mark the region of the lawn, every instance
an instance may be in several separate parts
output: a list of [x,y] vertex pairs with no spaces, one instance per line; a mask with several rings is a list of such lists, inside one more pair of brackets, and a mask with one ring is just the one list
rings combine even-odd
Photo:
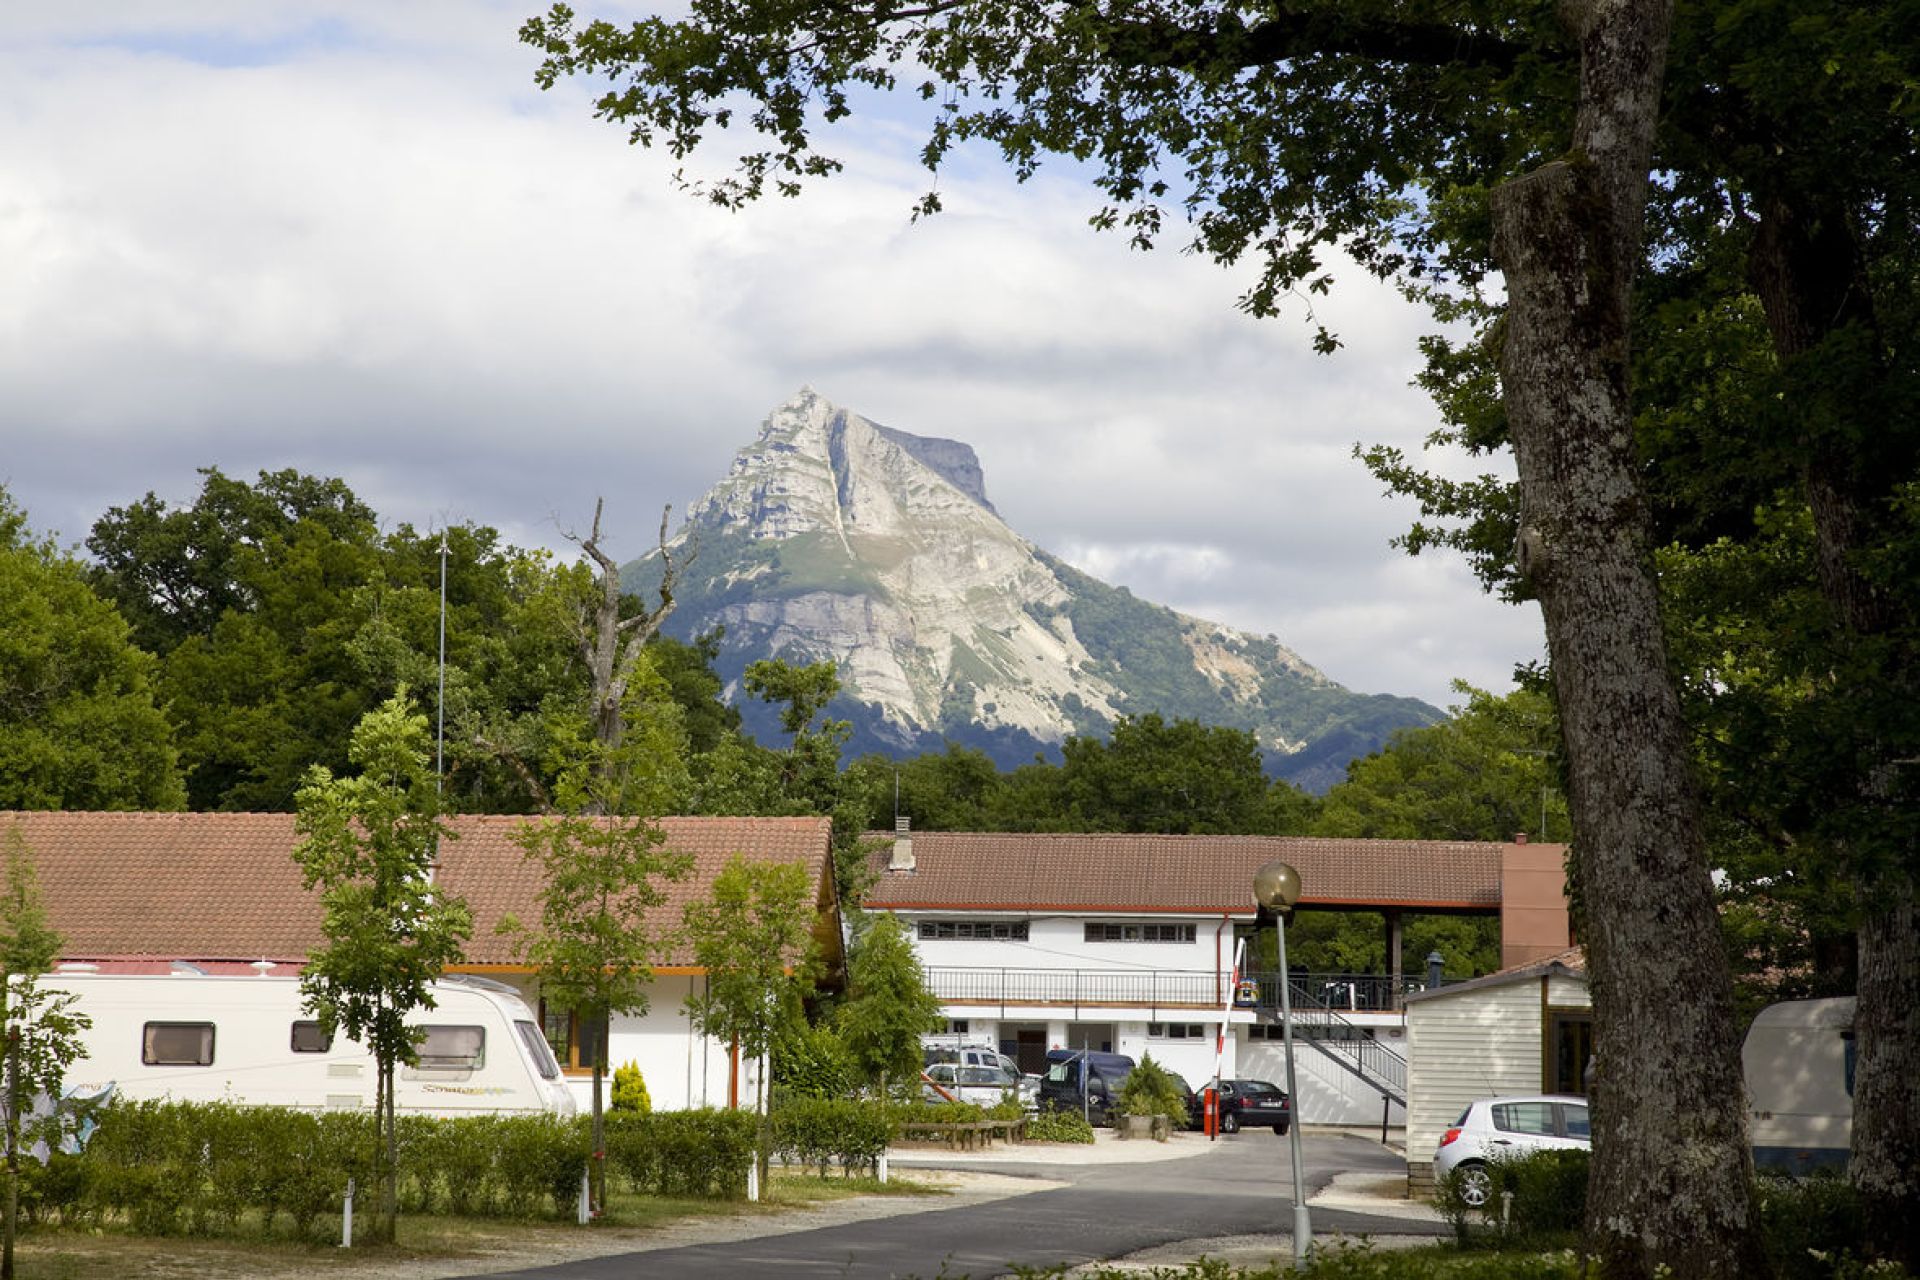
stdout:
[[[895,1178],[884,1187],[872,1179],[823,1178],[776,1172],[761,1203],[611,1195],[608,1215],[586,1229],[570,1223],[402,1214],[396,1245],[343,1250],[334,1245],[300,1244],[265,1237],[243,1220],[230,1238],[150,1237],[114,1229],[40,1228],[24,1234],[15,1248],[18,1280],[86,1280],[107,1275],[119,1280],[239,1280],[256,1277],[269,1280],[317,1275],[365,1280],[401,1280],[552,1263],[674,1243],[752,1234],[768,1219],[800,1213],[857,1197],[912,1197],[944,1194],[945,1189],[931,1182]],[[368,1219],[360,1215],[355,1226],[363,1232]],[[337,1241],[338,1217],[328,1227]]]

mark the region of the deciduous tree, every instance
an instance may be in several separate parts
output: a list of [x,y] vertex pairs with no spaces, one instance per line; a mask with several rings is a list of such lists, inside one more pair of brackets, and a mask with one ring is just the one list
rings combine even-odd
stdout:
[[1196,248],[1228,261],[1252,254],[1259,272],[1243,304],[1265,314],[1293,287],[1325,288],[1317,250],[1335,242],[1381,274],[1412,276],[1453,266],[1448,239],[1464,222],[1487,228],[1508,299],[1498,350],[1504,412],[1519,472],[1517,554],[1528,591],[1542,606],[1567,758],[1602,1057],[1588,1241],[1620,1275],[1646,1275],[1662,1264],[1701,1277],[1745,1274],[1757,1255],[1729,977],[1718,951],[1687,945],[1715,920],[1687,739],[1664,649],[1646,511],[1631,440],[1631,307],[1672,13],[1669,0],[1598,0],[1576,5],[1246,6],[1202,0],[1140,0],[1122,5],[963,3],[850,9],[830,2],[772,6],[696,0],[685,20],[578,26],[563,5],[522,30],[547,57],[537,77],[608,76],[597,112],[684,155],[739,111],[764,144],[708,193],[730,205],[838,168],[811,146],[815,124],[848,115],[860,90],[893,87],[903,68],[923,69],[921,96],[937,102],[924,155],[932,165],[969,137],[993,142],[1024,176],[1050,151],[1090,162],[1109,203],[1095,219],[1151,241],[1170,198],[1190,211]]
[[47,542],[33,539],[23,515],[0,488],[0,809],[177,809],[186,801],[171,731],[156,695],[154,659],[133,645],[126,622],[89,587],[83,566]]
[[445,835],[431,763],[426,717],[415,712],[403,692],[367,714],[354,731],[347,756],[358,774],[338,777],[322,765],[314,767],[299,792],[296,826],[302,837],[294,852],[307,888],[319,887],[325,944],[311,952],[299,983],[307,1004],[329,1036],[340,1032],[369,1046],[375,1058],[380,1198],[376,1234],[391,1241],[397,1212],[397,1132],[394,1099],[395,1067],[417,1061],[416,1032],[407,1022],[417,1009],[435,1007],[429,984],[459,955],[473,925],[465,903],[433,885],[432,874],[441,840]]

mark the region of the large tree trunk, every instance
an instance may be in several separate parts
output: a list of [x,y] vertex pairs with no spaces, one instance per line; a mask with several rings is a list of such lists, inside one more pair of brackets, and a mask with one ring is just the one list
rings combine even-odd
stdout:
[[1721,948],[1685,729],[1663,639],[1647,517],[1636,476],[1629,388],[1629,300],[1639,246],[1671,10],[1665,0],[1594,0],[1568,9],[1581,49],[1581,96],[1569,156],[1506,185],[1494,193],[1494,250],[1509,290],[1501,376],[1523,500],[1519,566],[1542,605],[1569,769],[1576,881],[1595,1010],[1598,1071],[1593,1086],[1594,1155],[1586,1236],[1613,1277],[1651,1276],[1662,1263],[1681,1277],[1738,1277],[1760,1273],[1730,977]]
[[[1760,299],[1802,431],[1805,491],[1814,526],[1819,583],[1833,617],[1840,698],[1869,697],[1900,704],[1912,698],[1912,655],[1902,636],[1899,607],[1861,573],[1860,562],[1897,484],[1912,477],[1912,444],[1899,430],[1860,431],[1858,419],[1884,398],[1887,373],[1871,291],[1853,226],[1839,202],[1825,200],[1812,210],[1783,195],[1764,198],[1748,264],[1749,279]],[[1913,848],[1873,836],[1905,830],[1893,817],[1891,749],[1880,739],[1828,744],[1835,758],[1862,761],[1862,773],[1853,781],[1851,837],[1836,848],[1853,882],[1858,923],[1857,1060],[1849,1175],[1865,1201],[1872,1247],[1910,1263],[1920,1258],[1920,1072],[1920,936],[1916,936]],[[1871,723],[1862,715],[1837,718],[1846,724]]]

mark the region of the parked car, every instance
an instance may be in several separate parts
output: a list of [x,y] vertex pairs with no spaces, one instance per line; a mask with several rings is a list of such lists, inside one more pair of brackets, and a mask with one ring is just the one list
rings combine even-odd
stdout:
[[1454,1125],[1443,1133],[1432,1165],[1436,1181],[1458,1170],[1460,1196],[1467,1205],[1480,1208],[1491,1198],[1493,1183],[1487,1167],[1490,1160],[1515,1157],[1542,1150],[1563,1149],[1590,1150],[1589,1108],[1585,1098],[1571,1095],[1529,1095],[1478,1100],[1469,1104]]
[[1040,1080],[1038,1104],[1042,1109],[1083,1111],[1094,1125],[1110,1125],[1122,1089],[1135,1064],[1131,1057],[1096,1051],[1055,1049],[1047,1051],[1048,1069]]
[[[1219,1127],[1221,1132],[1231,1134],[1246,1126],[1271,1127],[1277,1135],[1286,1135],[1291,1123],[1291,1107],[1288,1095],[1276,1085],[1266,1081],[1242,1079],[1224,1079],[1219,1082]],[[1194,1128],[1204,1127],[1205,1089],[1213,1087],[1210,1081],[1189,1102],[1191,1120]]]
[[922,1098],[929,1102],[958,1101],[995,1106],[1011,1093],[1028,1111],[1036,1109],[1039,1082],[997,1065],[939,1062],[926,1067],[922,1075]]

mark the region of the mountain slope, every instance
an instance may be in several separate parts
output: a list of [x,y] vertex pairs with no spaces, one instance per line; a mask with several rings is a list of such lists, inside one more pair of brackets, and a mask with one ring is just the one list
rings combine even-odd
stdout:
[[[732,687],[747,662],[769,656],[836,663],[844,688],[835,710],[856,726],[852,748],[901,755],[939,748],[944,739],[982,748],[1004,766],[1025,762],[1070,734],[1101,733],[1117,715],[1153,712],[1252,730],[1265,750],[1269,770],[1318,791],[1340,779],[1347,759],[1375,748],[1397,728],[1435,722],[1442,713],[1416,699],[1356,694],[1334,683],[1275,640],[1183,615],[1091,578],[1029,543],[1004,524],[987,500],[981,468],[970,446],[886,429],[804,390],[769,416],[757,441],[738,452],[728,476],[696,503],[671,545],[696,551],[678,585],[668,631],[685,637],[725,625],[719,671]],[[651,592],[658,580],[657,559],[648,555],[622,570],[627,589]],[[741,707],[756,732],[772,724],[752,706]]]

